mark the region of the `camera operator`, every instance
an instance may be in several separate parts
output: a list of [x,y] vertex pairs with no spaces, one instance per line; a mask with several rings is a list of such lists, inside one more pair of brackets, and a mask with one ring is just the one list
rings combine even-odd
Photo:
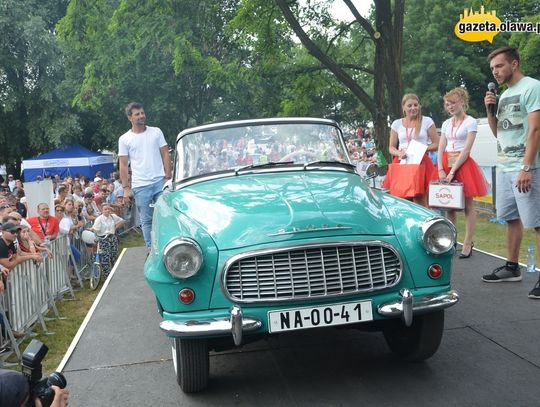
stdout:
[[[29,384],[27,378],[21,373],[9,370],[0,369],[0,407],[26,407],[30,394]],[[69,391],[66,389],[61,389],[56,386],[51,386],[55,393],[54,399],[51,404],[51,407],[64,407],[68,406]],[[34,406],[38,407],[42,407],[40,400],[36,398]]]

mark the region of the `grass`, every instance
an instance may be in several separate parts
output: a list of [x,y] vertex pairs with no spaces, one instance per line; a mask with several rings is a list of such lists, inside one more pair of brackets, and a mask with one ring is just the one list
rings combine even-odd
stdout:
[[[488,221],[492,217],[485,214],[479,213],[477,217],[477,222],[473,238],[474,244],[477,249],[488,252],[493,253],[506,258],[506,225],[495,223]],[[535,245],[535,233],[533,229],[524,230],[523,240],[520,249],[520,254],[519,258],[520,262],[526,264],[527,260],[527,246],[531,244]],[[462,242],[464,234],[464,217],[462,212],[459,211],[457,221],[458,241]]]
[[[60,315],[68,318],[59,320],[55,319],[46,322],[48,330],[56,334],[46,335],[42,332],[40,324],[35,325],[36,338],[44,343],[49,347],[49,351],[43,363],[44,374],[48,374],[57,368],[92,304],[97,295],[98,291],[92,291],[87,288],[76,291],[76,301],[66,300],[56,302]],[[506,229],[505,225],[489,222],[490,216],[479,214],[474,235],[475,248],[506,257]],[[145,245],[141,235],[135,232],[123,237],[120,242],[120,248],[137,247]],[[524,236],[520,253],[520,262],[526,263],[526,253],[527,245],[535,243],[534,230],[526,230]],[[459,213],[457,221],[458,241],[462,240],[464,233],[464,220],[463,213]],[[21,351],[24,350],[30,339],[26,339],[20,346]],[[54,317],[51,311],[48,316]]]

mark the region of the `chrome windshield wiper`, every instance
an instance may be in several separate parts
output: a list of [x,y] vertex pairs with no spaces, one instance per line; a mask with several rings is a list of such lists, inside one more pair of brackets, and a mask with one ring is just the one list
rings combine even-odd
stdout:
[[321,160],[323,161],[314,161],[307,163],[304,164],[304,169],[308,169],[309,167],[322,166],[337,166],[355,170],[356,166],[352,164],[344,162],[336,161],[327,161]]
[[271,161],[266,163],[260,164],[253,164],[242,167],[239,168],[235,170],[235,175],[238,175],[238,173],[243,171],[255,169],[271,167],[276,166],[289,165],[294,164],[294,161],[290,161],[276,162]]

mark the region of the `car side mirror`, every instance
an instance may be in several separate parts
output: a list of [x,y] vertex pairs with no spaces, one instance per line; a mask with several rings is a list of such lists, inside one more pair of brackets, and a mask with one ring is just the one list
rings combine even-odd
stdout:
[[370,163],[365,170],[365,179],[371,179],[377,177],[379,174],[379,167],[377,164],[373,163]]

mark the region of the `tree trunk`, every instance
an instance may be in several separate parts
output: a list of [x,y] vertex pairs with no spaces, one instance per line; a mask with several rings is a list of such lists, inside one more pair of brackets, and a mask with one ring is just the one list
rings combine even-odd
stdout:
[[375,55],[373,69],[373,94],[372,98],[352,77],[345,69],[321,49],[317,45],[304,30],[291,10],[287,0],[275,0],[287,22],[310,54],[320,61],[322,65],[334,74],[337,79],[351,91],[371,114],[374,126],[374,132],[373,136],[377,147],[389,161],[390,155],[388,151],[389,139],[389,130],[388,121],[401,117],[401,100],[403,89],[401,74],[404,0],[374,0],[375,10],[375,28],[372,27],[371,23],[360,15],[351,0],[342,0],[349,7],[357,22],[375,43]]
[[395,0],[393,11],[390,0],[375,0],[376,15],[375,20],[375,33],[373,37],[375,42],[374,81],[374,96],[376,108],[376,113],[373,117],[375,139],[377,147],[385,156],[389,163],[391,158],[388,150],[389,144],[389,129],[388,122],[401,116],[401,100],[403,89],[401,74],[402,48],[403,15],[404,11],[404,0]]

